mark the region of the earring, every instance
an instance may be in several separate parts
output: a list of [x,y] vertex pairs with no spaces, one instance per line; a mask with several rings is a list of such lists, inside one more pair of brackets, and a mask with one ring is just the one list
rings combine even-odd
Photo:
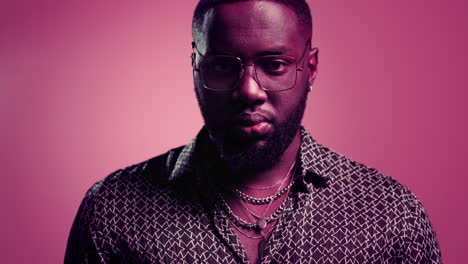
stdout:
[[309,87],[309,92],[313,90],[313,86],[311,84]]

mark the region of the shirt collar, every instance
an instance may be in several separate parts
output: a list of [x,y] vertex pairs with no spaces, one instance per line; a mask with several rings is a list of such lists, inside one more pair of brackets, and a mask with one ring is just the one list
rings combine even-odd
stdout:
[[314,188],[320,188],[327,187],[330,180],[328,170],[329,172],[329,162],[326,161],[327,152],[330,151],[317,143],[304,127],[300,127],[301,140],[300,151],[298,155],[300,161],[301,171],[300,180],[298,184],[299,188],[305,189],[310,192]]
[[[330,171],[334,163],[331,159],[333,152],[327,148],[322,146],[315,141],[305,128],[301,126],[300,129],[301,140],[300,151],[298,154],[298,158],[300,163],[301,172],[296,188],[300,191],[310,192],[314,188],[322,188],[326,187],[331,179],[331,175]],[[177,159],[169,177],[169,181],[173,181],[195,171],[197,164],[203,156],[203,146],[209,138],[205,128],[203,128],[191,142],[184,147],[177,158]],[[169,154],[168,163],[171,158],[171,154]]]

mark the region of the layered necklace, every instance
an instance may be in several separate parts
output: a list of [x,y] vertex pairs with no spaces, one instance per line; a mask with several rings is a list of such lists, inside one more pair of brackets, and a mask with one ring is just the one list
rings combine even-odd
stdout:
[[[252,197],[246,194],[238,189],[234,189],[234,192],[241,200],[250,204],[257,205],[262,205],[269,204],[280,197],[290,189],[294,182],[292,180],[291,183],[283,189],[279,190],[274,194],[270,196],[262,198],[258,198]],[[280,187],[283,185],[284,181],[283,179],[283,181]],[[286,178],[285,179],[288,179],[289,174]]]
[[[265,190],[277,187],[276,192],[270,196],[262,198],[257,198],[250,196],[238,189],[234,189],[233,193],[239,198],[239,202],[242,206],[251,222],[243,219],[234,213],[231,208],[225,200],[222,194],[220,194],[220,200],[228,215],[228,219],[232,227],[236,229],[241,234],[249,239],[260,240],[258,244],[258,256],[260,260],[263,256],[269,234],[273,231],[273,226],[269,230],[265,228],[271,223],[275,222],[284,211],[286,206],[286,202],[287,198],[283,200],[280,206],[269,216],[266,215],[272,204],[276,200],[286,193],[292,186],[294,182],[293,172],[295,167],[296,161],[291,166],[286,176],[282,181],[271,186],[258,188],[244,187],[248,189],[259,190]],[[255,212],[247,206],[247,204],[254,205],[268,205],[261,215]],[[255,231],[255,235],[253,235],[248,231]],[[285,187],[289,179],[290,183]]]
[[[220,200],[224,208],[228,215],[233,227],[243,235],[252,239],[262,239],[265,241],[270,231],[266,233],[264,231],[267,225],[277,220],[285,209],[286,199],[281,204],[271,215],[267,216],[266,215],[272,204],[276,200],[286,193],[290,189],[294,182],[292,175],[292,173],[296,163],[294,162],[291,166],[286,176],[281,182],[275,184],[267,187],[255,188],[245,187],[249,189],[260,190],[272,189],[277,186],[276,192],[270,196],[262,198],[255,198],[245,193],[238,189],[234,189],[233,192],[235,196],[239,198],[239,202],[242,206],[250,220],[254,220],[252,222],[243,219],[234,213],[222,195],[220,193]],[[247,206],[247,204],[254,205],[268,205],[261,215],[255,212]],[[242,230],[243,229],[249,231],[254,231],[261,234],[260,235],[254,236],[249,234]],[[286,185],[289,179],[290,183]]]

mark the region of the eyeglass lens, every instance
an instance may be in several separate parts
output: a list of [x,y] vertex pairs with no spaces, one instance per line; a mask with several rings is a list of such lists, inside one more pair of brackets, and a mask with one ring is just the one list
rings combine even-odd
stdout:
[[[295,85],[297,73],[297,66],[294,58],[286,56],[265,56],[261,57],[258,57],[253,61],[255,69],[256,78],[259,84],[263,89],[275,91],[290,89]],[[242,62],[239,58],[230,56],[219,55],[220,56],[207,56],[200,66],[200,71],[203,83],[206,88],[214,90],[229,90],[233,89],[241,77],[243,70]]]

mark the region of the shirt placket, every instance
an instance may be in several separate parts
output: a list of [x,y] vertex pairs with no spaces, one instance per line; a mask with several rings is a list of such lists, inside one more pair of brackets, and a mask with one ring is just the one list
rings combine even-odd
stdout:
[[231,226],[229,221],[223,210],[221,210],[221,206],[219,202],[218,202],[215,207],[213,218],[215,226],[225,243],[233,253],[235,258],[239,261],[242,261],[239,263],[250,264],[246,253],[241,243],[236,234]]

